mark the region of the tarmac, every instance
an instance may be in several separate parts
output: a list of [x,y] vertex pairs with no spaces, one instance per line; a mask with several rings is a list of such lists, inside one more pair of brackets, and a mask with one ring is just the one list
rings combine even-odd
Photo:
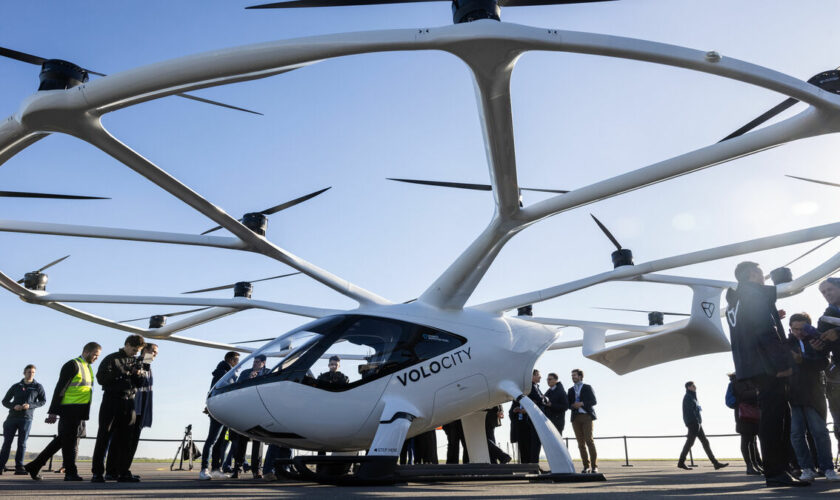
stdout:
[[[414,498],[552,498],[566,494],[595,499],[654,498],[718,496],[728,499],[747,498],[840,498],[840,482],[831,483],[821,478],[807,488],[766,488],[762,476],[746,476],[742,462],[734,462],[727,468],[717,471],[706,461],[697,461],[698,467],[691,471],[679,470],[673,461],[636,461],[632,467],[623,467],[621,461],[605,461],[598,465],[608,481],[581,483],[530,483],[523,481],[482,481],[470,482],[410,483],[391,486],[363,487],[343,487],[284,481],[268,482],[252,479],[248,473],[243,478],[203,481],[197,479],[198,471],[169,471],[169,463],[135,463],[132,470],[143,478],[140,483],[117,483],[93,484],[89,482],[63,482],[63,475],[44,471],[42,481],[34,481],[27,476],[16,476],[8,472],[0,476],[0,498],[95,498],[99,497],[208,499],[219,498],[293,498],[322,499],[353,498],[372,499],[393,497]],[[79,474],[90,478],[89,465],[82,462]]]

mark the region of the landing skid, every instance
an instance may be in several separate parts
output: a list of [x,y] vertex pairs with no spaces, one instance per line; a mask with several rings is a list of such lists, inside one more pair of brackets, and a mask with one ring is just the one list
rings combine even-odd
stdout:
[[[353,486],[368,485],[388,485],[411,482],[433,483],[438,482],[495,481],[564,482],[593,482],[606,480],[603,474],[553,473],[543,472],[537,464],[509,464],[505,465],[483,464],[443,464],[397,465],[394,457],[370,456],[297,456],[290,459],[279,459],[275,461],[275,470],[289,479],[335,485]],[[320,466],[318,471],[310,470],[311,465]],[[340,473],[349,468],[353,473]]]

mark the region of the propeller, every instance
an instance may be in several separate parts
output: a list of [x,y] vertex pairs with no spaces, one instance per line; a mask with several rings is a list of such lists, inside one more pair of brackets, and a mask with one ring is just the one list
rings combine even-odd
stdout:
[[[458,23],[469,22],[481,19],[489,19],[500,20],[500,7],[551,5],[586,3],[609,1],[614,0],[452,0],[453,22]],[[263,4],[246,7],[248,9],[293,8],[316,7],[329,7],[346,6],[428,2],[440,0],[292,0],[292,1]]]
[[764,277],[765,280],[770,279],[777,285],[791,281],[793,278],[792,274],[788,266],[803,258],[808,255],[831,242],[837,238],[837,236],[830,238],[807,251],[780,267],[774,269]]
[[275,337],[271,337],[273,338],[258,339],[245,341],[231,342],[231,344],[245,344],[252,343],[265,342],[275,340]]
[[603,225],[599,219],[590,213],[590,215],[601,230],[614,245],[616,246],[617,250],[612,252],[611,256],[614,267],[615,268],[626,265],[634,265],[632,251],[629,249],[623,248],[621,245],[608,229]]
[[[236,283],[208,288],[197,290],[185,292],[181,294],[191,294],[228,289],[234,288],[239,282]],[[295,272],[261,279],[249,281],[246,283],[252,283],[276,279],[290,276],[294,275],[301,274],[301,272]]]
[[831,182],[814,179],[807,178],[791,175],[786,175],[787,177],[796,179],[804,181],[836,187],[840,187],[840,184]]
[[[305,195],[295,199],[269,208],[255,213],[263,216],[267,216],[292,207],[317,196],[330,189],[331,189],[331,186],[306,195]],[[222,226],[217,226],[201,233],[203,235],[222,229]],[[244,219],[238,219],[241,221]]]
[[105,199],[111,199],[104,197],[84,196],[76,195],[54,194],[42,193],[7,191],[0,191],[0,197],[17,198],[27,198],[50,199],[60,199],[83,200],[87,200],[94,199],[98,200]]
[[[492,191],[492,186],[488,184],[482,184],[466,183],[438,181],[410,179],[394,178],[387,178],[387,180],[424,185],[438,186],[463,189],[486,191]],[[520,191],[528,191],[554,193],[564,194],[570,192],[566,190],[519,187]]]
[[[6,48],[0,46],[0,55],[8,58],[35,65],[42,66],[47,62],[52,60],[44,58],[34,55]],[[174,95],[184,98],[226,108],[245,112],[258,115],[264,115],[255,111],[203,98],[190,94],[180,93]],[[80,68],[82,72],[104,77],[106,74],[83,68]],[[87,75],[83,75],[83,81],[87,81]]]
[[[40,273],[49,268],[61,262],[70,257],[70,254],[55,260],[32,272],[26,274],[35,274]],[[16,282],[20,284],[24,282],[26,278],[22,278]]]
[[[774,117],[796,104],[799,100],[789,97],[748,123],[722,139],[718,142],[723,142],[734,138],[744,134]],[[824,71],[810,78],[807,82],[833,93],[840,94],[840,68],[834,70]]]
[[653,312],[658,312],[664,315],[677,316],[682,316],[689,317],[692,315],[688,313],[667,312],[659,311],[654,311],[634,309],[622,308],[598,307],[594,307],[594,309],[620,311],[637,312],[649,314]]
[[[205,307],[187,310],[181,311],[160,315],[158,316],[165,317],[172,317],[210,309],[212,306]],[[126,320],[118,321],[121,323],[126,323],[131,322],[151,319],[153,317],[151,316],[145,317]]]

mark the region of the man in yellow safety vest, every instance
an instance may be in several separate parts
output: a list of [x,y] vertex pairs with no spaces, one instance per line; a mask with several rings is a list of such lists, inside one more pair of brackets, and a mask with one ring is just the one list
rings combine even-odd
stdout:
[[90,342],[84,346],[82,355],[67,362],[62,366],[45,422],[51,424],[58,422],[58,434],[36,458],[24,467],[33,480],[40,480],[39,471],[60,448],[62,454],[65,471],[65,481],[81,481],[76,465],[79,438],[85,435],[85,423],[89,418],[93,385],[93,372],[92,365],[101,354],[101,346],[95,342]]

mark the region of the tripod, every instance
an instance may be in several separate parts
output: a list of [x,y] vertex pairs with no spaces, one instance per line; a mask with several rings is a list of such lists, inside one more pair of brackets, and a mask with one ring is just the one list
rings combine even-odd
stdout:
[[[193,461],[200,456],[195,447],[192,435],[192,425],[190,424],[185,429],[185,433],[170,466],[170,471],[177,470],[184,470],[183,464],[185,459],[188,459],[188,470],[193,470]],[[179,467],[175,469],[175,462],[179,460]]]

